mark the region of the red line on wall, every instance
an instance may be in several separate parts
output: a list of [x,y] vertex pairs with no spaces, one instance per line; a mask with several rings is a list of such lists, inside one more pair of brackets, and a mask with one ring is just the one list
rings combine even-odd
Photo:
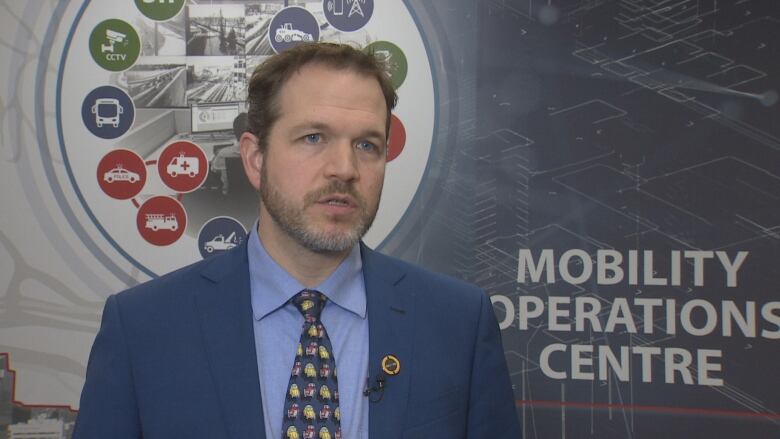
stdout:
[[561,401],[529,400],[515,400],[516,406],[531,406],[543,408],[559,408],[563,407],[581,409],[595,409],[599,410],[612,409],[645,412],[651,412],[664,414],[687,415],[722,416],[772,420],[780,420],[780,414],[771,412],[767,413],[746,411],[710,408],[679,407],[646,405],[622,404],[596,403]]
[[181,201],[183,198],[184,194],[182,193],[178,193],[176,197],[177,201]]
[[157,160],[149,160],[144,163],[147,165],[153,165],[157,164]]
[[140,208],[140,205],[138,201],[134,198],[131,200],[133,205],[137,208]]
[[43,408],[62,409],[66,409],[74,413],[79,412],[68,405],[56,405],[34,404],[27,404],[17,400],[16,397],[16,371],[11,368],[11,362],[10,353],[4,352],[6,353],[0,353],[0,357],[6,357],[6,370],[13,380],[13,385],[11,389],[11,404],[28,408]]

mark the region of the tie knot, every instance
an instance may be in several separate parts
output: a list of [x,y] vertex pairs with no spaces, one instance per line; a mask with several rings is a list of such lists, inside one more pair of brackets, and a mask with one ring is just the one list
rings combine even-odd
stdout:
[[326,296],[317,291],[311,290],[303,290],[292,298],[292,302],[301,313],[307,320],[312,319],[319,320],[321,312],[327,300]]

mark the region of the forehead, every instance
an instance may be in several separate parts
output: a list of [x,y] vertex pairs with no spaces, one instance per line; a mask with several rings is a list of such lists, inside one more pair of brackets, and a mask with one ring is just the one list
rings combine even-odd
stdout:
[[387,108],[381,88],[377,79],[349,68],[338,68],[319,63],[306,64],[291,75],[280,90],[278,104],[280,122],[287,119],[297,119],[316,116],[320,118],[326,118],[334,113],[343,113],[342,117],[357,118],[369,123],[372,118],[383,126],[387,115]]

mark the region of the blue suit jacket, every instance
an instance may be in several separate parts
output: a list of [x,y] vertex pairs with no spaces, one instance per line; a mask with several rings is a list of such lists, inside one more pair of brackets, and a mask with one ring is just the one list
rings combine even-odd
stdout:
[[[232,251],[192,265],[108,298],[100,327],[91,352],[74,439],[266,438],[255,350],[246,246],[242,245]],[[400,374],[388,376],[381,400],[370,404],[370,439],[425,438],[516,438],[520,437],[514,402],[497,324],[490,301],[481,290],[453,279],[429,272],[362,247],[369,324],[370,376],[381,374],[380,361],[387,353],[400,359]]]

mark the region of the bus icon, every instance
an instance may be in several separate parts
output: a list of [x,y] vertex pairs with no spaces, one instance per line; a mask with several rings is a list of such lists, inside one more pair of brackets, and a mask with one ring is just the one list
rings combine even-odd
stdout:
[[95,122],[98,128],[102,128],[104,124],[109,124],[116,128],[119,126],[120,120],[120,115],[124,113],[124,109],[117,98],[97,98],[91,109],[91,113],[95,115]]

